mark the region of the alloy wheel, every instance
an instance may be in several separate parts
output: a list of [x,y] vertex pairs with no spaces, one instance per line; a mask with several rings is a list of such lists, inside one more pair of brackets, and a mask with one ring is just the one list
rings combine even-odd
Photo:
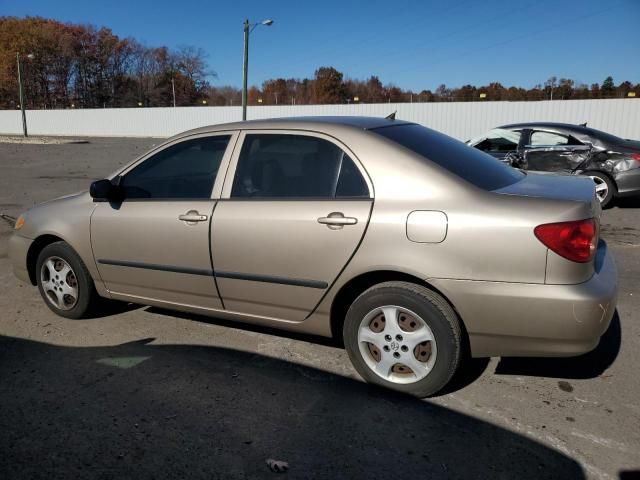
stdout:
[[40,275],[41,279],[42,288],[48,301],[55,307],[61,310],[70,310],[78,303],[78,281],[75,273],[67,261],[59,257],[51,257],[47,258],[42,264]]
[[594,181],[595,185],[595,189],[596,195],[601,204],[606,199],[609,192],[609,188],[606,182],[601,178],[597,176],[589,176]]
[[367,314],[361,322],[358,331],[358,343],[360,352],[367,366],[377,375],[385,380],[399,384],[407,384],[416,382],[427,376],[433,368],[437,355],[436,341],[432,331],[424,320],[414,312],[402,307],[389,305],[376,308]]

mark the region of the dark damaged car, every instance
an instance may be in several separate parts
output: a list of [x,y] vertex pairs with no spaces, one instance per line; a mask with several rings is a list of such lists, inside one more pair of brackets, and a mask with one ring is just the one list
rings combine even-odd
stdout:
[[492,130],[466,143],[489,154],[514,167],[525,170],[585,175],[591,177],[596,184],[596,193],[603,207],[609,205],[617,197],[640,195],[640,141],[628,140],[582,125],[539,122],[506,125]]

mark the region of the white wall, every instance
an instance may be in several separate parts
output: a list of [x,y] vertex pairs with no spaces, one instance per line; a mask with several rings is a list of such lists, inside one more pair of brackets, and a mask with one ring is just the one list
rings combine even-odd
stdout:
[[[577,123],[588,122],[589,126],[626,138],[640,139],[640,99],[611,99],[607,100],[587,100],[520,102],[415,103],[385,104],[283,106],[248,107],[248,119],[317,115],[359,115],[383,117],[397,109],[397,118],[416,122],[435,129],[462,140],[469,139],[493,127],[508,123],[532,121],[547,121]],[[207,125],[238,121],[241,117],[241,107],[168,107],[160,108],[49,110],[26,111],[30,135],[97,136],[145,136],[166,137],[189,129]],[[0,111],[0,134],[22,134],[22,125],[19,111]]]

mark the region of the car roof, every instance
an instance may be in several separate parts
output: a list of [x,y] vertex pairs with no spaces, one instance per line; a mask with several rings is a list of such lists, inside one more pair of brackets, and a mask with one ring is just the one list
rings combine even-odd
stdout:
[[328,127],[344,127],[353,128],[361,130],[367,130],[396,125],[411,124],[411,122],[376,117],[356,116],[308,116],[304,117],[290,117],[266,119],[254,120],[212,125],[198,128],[178,134],[174,138],[195,134],[229,130],[274,129],[302,129],[317,130],[321,131]]
[[526,123],[508,124],[497,128],[507,129],[522,128],[541,128],[561,130],[570,131],[578,133],[587,134],[592,130],[585,126],[565,123],[547,122],[531,122],[530,123]]

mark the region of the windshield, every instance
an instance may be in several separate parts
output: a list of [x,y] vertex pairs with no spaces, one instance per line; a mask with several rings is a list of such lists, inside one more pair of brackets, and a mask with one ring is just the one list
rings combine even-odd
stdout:
[[524,174],[481,151],[443,134],[416,124],[405,124],[395,126],[375,128],[371,131],[397,143],[446,169],[466,181],[478,187],[489,191],[499,189],[517,182],[523,178]]

